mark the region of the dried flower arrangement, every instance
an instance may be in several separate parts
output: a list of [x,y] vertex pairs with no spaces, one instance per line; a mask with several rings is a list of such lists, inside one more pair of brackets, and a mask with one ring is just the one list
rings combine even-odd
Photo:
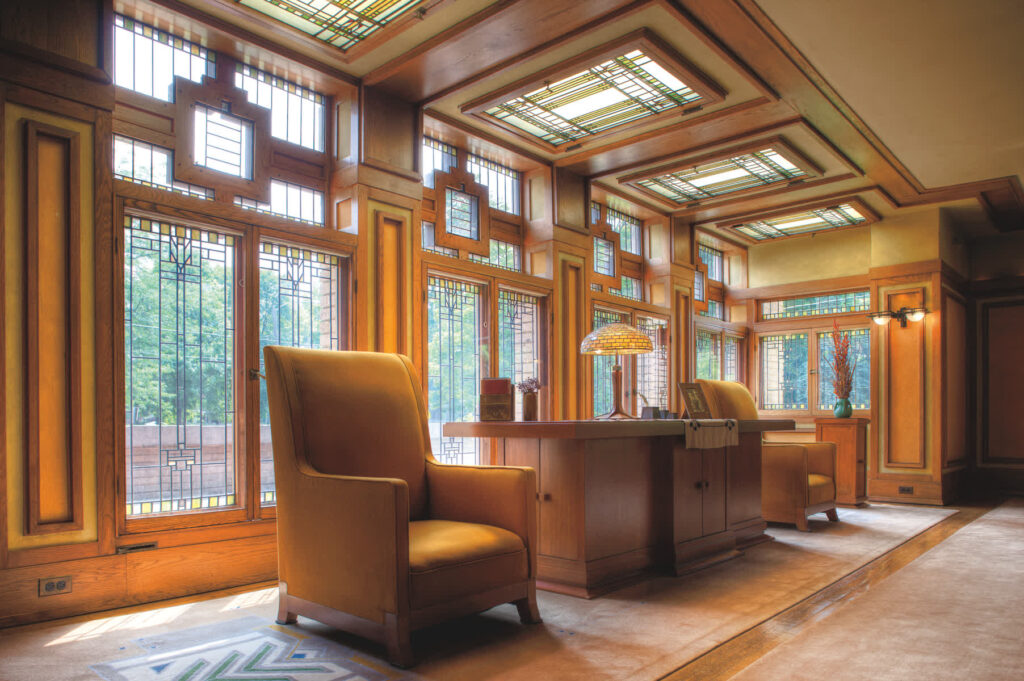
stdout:
[[849,354],[850,344],[850,335],[839,330],[838,324],[834,320],[831,335],[834,351],[830,364],[833,371],[833,389],[835,396],[839,399],[849,399],[852,390],[854,373],[856,366],[856,359],[851,363]]
[[517,389],[522,393],[537,393],[541,387],[540,381],[536,378],[528,378],[516,384]]

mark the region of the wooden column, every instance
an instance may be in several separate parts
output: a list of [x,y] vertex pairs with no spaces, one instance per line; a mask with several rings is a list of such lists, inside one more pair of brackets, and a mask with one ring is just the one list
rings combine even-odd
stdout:
[[864,418],[816,418],[816,442],[832,442],[836,444],[837,455],[835,485],[837,506],[851,507],[864,506],[866,501],[866,463],[867,429],[870,419]]

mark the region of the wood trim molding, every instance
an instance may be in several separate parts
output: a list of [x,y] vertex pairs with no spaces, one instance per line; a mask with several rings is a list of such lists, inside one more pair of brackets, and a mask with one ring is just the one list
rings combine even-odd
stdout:
[[[409,350],[406,343],[406,302],[409,297],[406,293],[406,269],[405,265],[408,254],[407,234],[409,230],[408,220],[399,214],[377,210],[375,214],[375,231],[374,252],[376,256],[375,271],[375,349],[379,352],[396,352],[408,354]],[[397,253],[386,258],[380,257],[386,244],[382,230],[388,224],[393,225],[397,232],[396,247]],[[394,337],[394,344],[385,344],[382,340],[386,334]],[[384,265],[389,264],[395,267],[394,271],[388,272]],[[389,319],[394,325],[389,334],[388,323]],[[386,299],[384,293],[391,289]]]
[[[80,191],[81,141],[77,132],[29,120],[25,125],[26,200],[25,209],[26,335],[26,478],[27,490],[26,535],[36,535],[83,529],[81,341],[80,305],[73,299],[81,287]],[[52,416],[66,425],[62,452],[54,451],[57,461],[46,461],[42,432],[47,429],[44,400],[64,413]],[[64,384],[55,386],[47,378],[44,343],[57,341],[57,360],[64,368],[51,367],[51,379],[61,373]],[[44,518],[43,508],[49,492],[66,495],[64,514],[59,518]],[[43,470],[51,464],[60,465],[60,458],[66,467],[63,490],[43,490],[43,478],[55,475],[57,471]],[[41,144],[45,138],[58,142],[60,157],[49,161],[60,165],[50,168],[42,157]],[[49,302],[60,307],[47,311],[43,293],[43,278],[51,285],[44,288],[62,292],[63,300]],[[56,272],[44,266],[43,251],[60,254]],[[45,338],[53,332],[61,334],[62,338]],[[40,241],[48,236],[56,240],[45,244]]]
[[[490,212],[487,186],[477,182],[474,175],[459,167],[448,172],[434,171],[434,191],[435,216],[434,237],[436,245],[465,251],[486,257],[490,256]],[[448,188],[468,194],[476,199],[478,238],[474,239],[451,233],[448,229],[449,218],[447,209],[446,192]]]

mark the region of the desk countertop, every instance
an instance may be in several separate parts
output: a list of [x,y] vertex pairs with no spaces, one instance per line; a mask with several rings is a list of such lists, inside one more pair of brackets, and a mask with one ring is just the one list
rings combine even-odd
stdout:
[[[596,439],[667,436],[684,434],[684,421],[679,419],[638,420],[594,420],[517,422],[513,421],[457,422],[444,423],[442,430],[443,436],[454,437],[511,438]],[[787,419],[772,420],[742,420],[738,422],[740,432],[786,431],[794,429],[794,421]]]

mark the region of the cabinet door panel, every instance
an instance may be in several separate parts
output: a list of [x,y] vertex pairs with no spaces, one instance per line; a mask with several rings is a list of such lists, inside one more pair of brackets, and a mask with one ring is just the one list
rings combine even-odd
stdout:
[[727,470],[728,482],[727,519],[730,526],[760,518],[761,514],[762,457],[761,452],[761,433],[745,433],[740,435],[740,441],[738,446],[727,448]]
[[574,560],[582,558],[581,544],[583,524],[583,482],[584,474],[582,440],[543,439],[540,445],[540,487],[539,550],[541,554]]
[[724,449],[708,449],[702,451],[703,477],[705,484],[703,491],[702,506],[702,535],[708,535],[726,530],[726,462]]
[[673,485],[674,491],[674,541],[677,543],[700,537],[702,533],[703,466],[701,452],[677,445],[674,449]]

